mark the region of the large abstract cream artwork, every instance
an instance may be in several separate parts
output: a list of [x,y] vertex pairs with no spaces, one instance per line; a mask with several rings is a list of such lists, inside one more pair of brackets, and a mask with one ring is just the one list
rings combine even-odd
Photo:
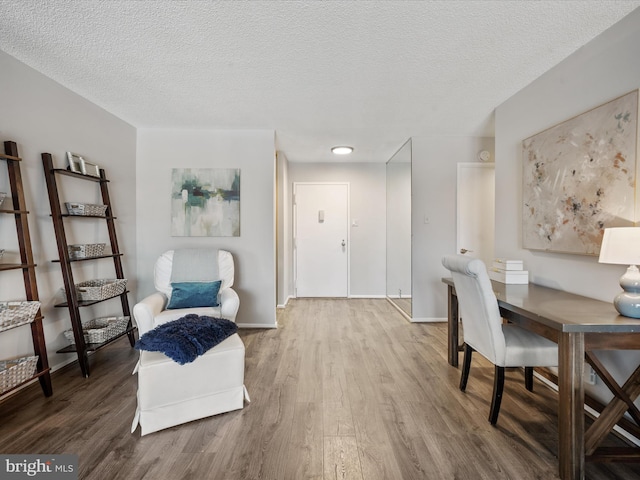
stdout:
[[528,249],[590,255],[598,255],[605,226],[632,226],[635,219],[635,195],[638,94],[636,90],[528,138],[523,141],[523,246]]

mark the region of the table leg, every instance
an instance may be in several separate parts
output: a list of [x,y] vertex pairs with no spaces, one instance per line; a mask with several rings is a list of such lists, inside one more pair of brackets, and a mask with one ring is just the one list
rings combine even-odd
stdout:
[[558,347],[559,362],[558,375],[559,401],[558,411],[559,433],[559,470],[560,478],[564,480],[584,480],[585,461],[584,438],[584,386],[583,382],[585,345],[583,333],[560,333]]
[[[628,411],[636,423],[640,423],[640,413],[634,403],[635,399],[640,395],[640,367],[638,367],[621,388],[617,382],[611,375],[601,362],[593,355],[587,354],[587,358],[589,362],[594,368],[596,372],[605,384],[614,395],[614,397],[604,409],[590,427],[585,433],[585,455],[590,456],[597,456],[597,449],[600,444],[626,412]],[[636,450],[636,459],[638,454]]]
[[452,286],[448,286],[448,359],[448,363],[454,367],[458,367],[459,337],[458,312],[458,304],[457,297],[454,293],[454,289]]

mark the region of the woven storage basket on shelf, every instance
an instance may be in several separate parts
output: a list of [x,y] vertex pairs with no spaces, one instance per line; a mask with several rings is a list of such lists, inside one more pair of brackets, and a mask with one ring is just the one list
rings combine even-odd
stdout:
[[104,300],[121,294],[125,291],[127,279],[95,279],[76,284],[76,293],[78,301],[83,301]]
[[89,204],[66,202],[65,206],[69,215],[90,216],[105,216],[107,205],[93,204]]
[[68,245],[68,251],[70,259],[75,259],[88,258],[95,257],[103,255],[106,244],[104,243],[98,243],[96,244],[76,244]]
[[33,321],[37,312],[40,307],[40,302],[36,301],[2,301],[0,304],[0,331],[16,327],[23,324],[29,323]]
[[0,394],[1,394],[30,379],[35,375],[37,366],[38,356],[31,356],[10,360],[0,360]]
[[[125,332],[129,321],[129,316],[114,316],[110,317],[102,317],[91,320],[83,324],[83,331],[85,343],[103,343]],[[74,345],[75,341],[72,328],[64,332],[64,336]]]

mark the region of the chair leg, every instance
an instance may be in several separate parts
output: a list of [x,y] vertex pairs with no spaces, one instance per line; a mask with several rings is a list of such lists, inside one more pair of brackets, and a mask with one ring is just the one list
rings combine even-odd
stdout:
[[502,397],[504,385],[505,371],[504,367],[495,366],[493,397],[492,400],[489,418],[489,422],[493,425],[497,423]]
[[465,391],[468,379],[472,357],[472,352],[473,354],[474,349],[465,343],[464,346],[464,353],[462,369],[460,383],[459,387],[461,391]]
[[533,367],[525,367],[525,386],[528,391],[532,392],[533,390]]

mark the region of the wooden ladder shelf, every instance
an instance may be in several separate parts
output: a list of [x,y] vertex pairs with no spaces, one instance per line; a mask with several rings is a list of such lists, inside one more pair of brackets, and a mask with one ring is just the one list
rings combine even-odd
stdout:
[[[21,263],[17,264],[0,263],[0,271],[22,270],[26,297],[27,301],[39,301],[38,291],[35,270],[36,265],[34,261],[27,217],[29,212],[27,211],[20,167],[21,160],[16,143],[11,141],[4,141],[5,154],[0,154],[0,159],[6,163],[8,173],[11,196],[5,199],[3,203],[4,207],[0,209],[0,214],[9,214],[15,217],[16,230],[20,254]],[[37,378],[46,397],[52,396],[52,386],[42,322],[43,317],[39,308],[34,320],[30,323],[34,354],[38,356],[36,374],[14,386],[2,394],[4,395]]]
[[[73,172],[66,169],[54,168],[52,155],[48,153],[43,153],[42,158],[44,170],[58,250],[59,259],[53,262],[60,262],[67,301],[54,306],[68,308],[74,336],[75,343],[58,351],[58,353],[76,352],[82,373],[87,378],[90,372],[88,352],[96,350],[108,344],[126,334],[132,347],[135,343],[135,339],[127,294],[127,290],[116,296],[99,300],[80,301],[77,297],[72,266],[73,262],[96,260],[106,258],[112,258],[117,279],[125,279],[116,233],[115,223],[108,188],[108,181],[104,169],[100,169],[100,177]],[[101,343],[86,343],[81,318],[80,309],[104,301],[119,297],[123,315],[130,318],[125,331]],[[79,259],[70,257],[64,220],[81,219],[87,220],[92,218],[106,221],[111,250],[109,254]],[[92,181],[99,185],[103,203],[107,207],[104,215],[71,215],[62,213],[58,187],[56,179],[58,175],[68,176],[83,181]]]

